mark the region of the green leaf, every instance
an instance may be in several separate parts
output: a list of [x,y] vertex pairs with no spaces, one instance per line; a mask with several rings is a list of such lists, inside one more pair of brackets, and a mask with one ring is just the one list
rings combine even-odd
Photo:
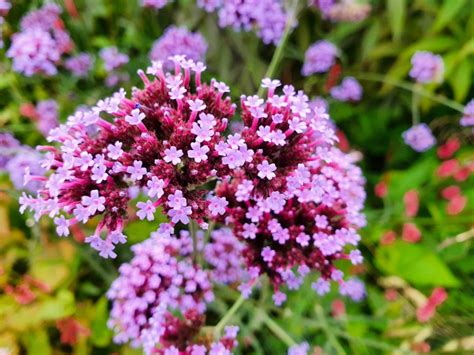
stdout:
[[51,348],[48,335],[45,329],[39,329],[32,332],[25,332],[24,334],[23,341],[25,345],[28,354],[34,355],[36,354],[47,355],[51,354]]
[[469,60],[464,60],[456,67],[453,73],[449,78],[450,84],[454,92],[455,100],[461,103],[465,99],[469,91],[471,85],[472,75],[472,68],[471,64]]
[[382,247],[377,250],[375,262],[382,271],[389,275],[395,275],[402,278],[416,286],[436,286],[455,287],[459,286],[459,280],[453,275],[448,267],[438,256],[438,255],[419,245],[411,244],[402,241],[399,241],[389,246]]
[[107,322],[109,314],[108,309],[108,303],[107,298],[103,297],[98,301],[95,306],[95,317],[92,322],[91,327],[92,332],[91,339],[93,344],[98,347],[104,347],[110,344],[112,338],[112,334],[111,330],[107,327]]
[[433,32],[437,32],[443,29],[447,25],[449,24],[451,20],[455,17],[462,8],[465,8],[469,11],[469,4],[467,8],[466,7],[466,0],[444,0],[443,4],[440,10],[438,11],[438,15],[434,23],[432,30]]
[[402,33],[405,21],[406,15],[406,0],[387,0],[388,15],[391,29],[393,37],[395,41],[399,41]]

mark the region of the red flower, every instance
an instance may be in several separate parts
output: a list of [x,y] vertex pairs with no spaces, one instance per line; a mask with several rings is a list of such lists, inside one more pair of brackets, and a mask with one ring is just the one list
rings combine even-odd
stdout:
[[60,339],[61,343],[73,346],[76,344],[80,336],[88,337],[90,334],[90,330],[82,325],[75,319],[71,317],[72,318],[67,318],[56,321],[56,326],[60,333]]
[[388,187],[385,181],[381,181],[375,185],[374,191],[376,196],[380,198],[382,198],[386,196],[388,192]]
[[453,155],[460,147],[460,141],[456,138],[449,138],[447,142],[439,147],[437,151],[438,157],[441,159],[447,159],[453,156]]
[[459,169],[460,168],[459,163],[456,159],[451,159],[445,161],[441,163],[439,167],[438,166],[437,174],[439,177],[444,178],[454,175]]
[[449,215],[456,215],[463,211],[467,203],[467,199],[465,196],[459,195],[458,195],[449,200],[446,210]]

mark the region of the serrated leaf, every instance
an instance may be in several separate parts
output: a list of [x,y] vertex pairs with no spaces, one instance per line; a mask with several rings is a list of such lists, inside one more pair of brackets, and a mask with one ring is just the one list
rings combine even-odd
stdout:
[[[438,14],[433,26],[433,32],[437,32],[441,30],[452,21],[452,20],[458,13],[461,9],[466,7],[466,0],[444,0],[442,7],[439,9]],[[467,10],[470,6],[468,5]]]
[[393,37],[396,42],[400,39],[403,29],[405,21],[406,15],[406,0],[387,0],[387,6],[388,16]]
[[389,246],[382,247],[377,250],[375,261],[377,266],[384,272],[389,275],[395,275],[401,277],[408,282],[416,286],[436,286],[455,287],[459,286],[459,281],[452,273],[448,267],[438,255],[420,245],[410,244],[402,241],[399,241]]

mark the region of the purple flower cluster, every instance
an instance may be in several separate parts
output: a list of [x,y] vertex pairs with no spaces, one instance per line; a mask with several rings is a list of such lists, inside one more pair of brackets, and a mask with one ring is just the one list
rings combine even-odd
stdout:
[[339,86],[334,86],[336,87],[331,88],[330,93],[333,98],[339,101],[346,102],[353,102],[360,101],[362,97],[363,91],[362,87],[356,79],[352,77],[346,77]]
[[57,72],[57,64],[60,60],[62,55],[70,51],[72,47],[72,43],[68,33],[64,30],[62,22],[59,17],[61,10],[59,6],[52,4],[47,4],[40,9],[32,12],[25,16],[21,22],[21,31],[12,36],[12,42],[11,46],[7,52],[7,57],[13,58],[13,70],[20,72],[27,76],[31,76],[35,74],[55,75]]
[[[179,238],[158,236],[152,238],[140,244],[134,245],[132,249],[134,256],[130,263],[122,264],[119,270],[121,275],[113,282],[107,294],[108,298],[112,300],[113,305],[108,326],[116,331],[115,342],[122,343],[131,341],[133,346],[147,346],[152,348],[158,343],[164,344],[167,339],[173,339],[174,325],[177,320],[171,312],[178,312],[191,322],[199,326],[204,321],[203,316],[207,303],[214,299],[208,274],[193,263],[190,254],[192,247],[192,240],[184,236]],[[185,341],[194,336],[197,329],[189,328],[190,334],[182,335]],[[149,338],[151,329],[156,337]],[[181,347],[187,344],[177,343]]]
[[59,125],[58,114],[58,106],[55,100],[45,100],[38,103],[36,107],[37,119],[37,126],[39,130],[44,136],[48,136],[50,130],[54,129]]
[[117,47],[113,46],[101,49],[99,55],[103,61],[105,70],[109,73],[106,79],[106,86],[111,87],[115,86],[121,81],[128,81],[128,74],[121,73],[116,71],[121,67],[129,62],[129,57],[125,54],[118,51]]
[[309,76],[315,73],[322,73],[327,71],[335,64],[336,58],[338,54],[338,50],[335,45],[325,40],[321,40],[316,42],[309,47],[305,54],[305,60],[302,72],[303,76]]
[[21,144],[14,136],[9,133],[0,133],[0,171],[4,170],[8,162],[18,153],[21,148]]
[[474,99],[471,99],[464,109],[463,116],[460,121],[461,126],[474,126]]
[[65,68],[71,72],[74,76],[79,77],[86,77],[92,66],[92,58],[89,54],[85,53],[81,53],[77,55],[67,59],[64,64]]
[[207,11],[218,11],[219,23],[220,27],[231,27],[237,31],[248,31],[255,30],[265,44],[278,44],[283,33],[287,22],[287,15],[281,0],[234,0],[218,1],[201,0],[197,3]]
[[[233,226],[234,234],[246,245],[243,253],[250,278],[249,282],[241,285],[241,290],[245,296],[249,294],[251,285],[260,274],[267,274],[275,290],[273,298],[277,305],[283,304],[287,296],[282,290],[283,285],[291,290],[298,289],[311,271],[318,271],[321,277],[312,285],[319,295],[329,292],[331,280],[338,283],[340,293],[355,299],[360,299],[360,289],[351,281],[344,281],[342,272],[335,265],[335,260],[348,259],[354,264],[360,264],[362,260],[361,252],[355,249],[349,252],[348,248],[356,246],[360,238],[355,230],[365,224],[365,218],[361,212],[365,198],[364,179],[360,169],[353,164],[351,158],[330,145],[319,147],[308,162],[298,164],[287,176],[281,188],[263,196],[255,193],[256,181],[242,175],[217,186],[217,195],[225,198],[229,203],[221,221]],[[326,136],[332,131],[327,115],[318,115],[317,122]]]
[[211,279],[215,282],[223,284],[230,284],[243,281],[245,272],[243,268],[244,262],[242,256],[242,252],[244,249],[244,244],[236,238],[230,229],[226,228],[222,228],[211,233],[211,239],[204,247],[204,255],[207,262],[212,268]]
[[406,144],[416,151],[419,152],[423,152],[428,150],[436,144],[436,140],[432,133],[430,127],[424,123],[423,123],[413,126],[402,134],[402,136]]
[[442,57],[427,51],[417,51],[413,56],[411,60],[412,66],[409,75],[419,83],[425,83],[440,82],[443,80],[444,72],[444,63]]
[[165,69],[170,70],[174,68],[174,64],[169,58],[173,57],[176,55],[183,55],[196,62],[199,61],[204,62],[208,46],[206,41],[200,33],[193,33],[184,28],[174,26],[170,26],[165,31],[162,37],[157,40],[153,45],[150,55],[151,61],[163,61]]
[[304,342],[300,344],[296,344],[292,346],[288,349],[288,355],[307,355],[309,351],[310,348],[308,343],[306,342]]
[[166,6],[169,1],[170,0],[141,0],[141,4],[143,7],[147,7],[157,9],[159,9],[165,6]]
[[[37,197],[23,195],[20,201],[23,209],[29,208],[35,212],[36,219],[48,213],[57,223],[64,235],[67,227],[80,222],[85,223],[99,214],[102,218],[93,235],[86,240],[105,257],[115,257],[114,247],[118,240],[124,238],[122,231],[127,214],[127,207],[130,200],[129,187],[135,187],[144,192],[148,199],[137,204],[137,217],[153,221],[155,212],[160,205],[170,218],[170,224],[162,224],[159,231],[164,235],[169,234],[177,223],[189,223],[191,217],[205,227],[205,221],[210,215],[222,214],[227,201],[217,198],[206,198],[204,191],[196,188],[220,176],[228,175],[229,169],[221,157],[239,150],[228,147],[225,154],[217,146],[223,147],[223,133],[227,126],[227,120],[234,115],[235,106],[223,95],[229,90],[225,84],[214,82],[210,85],[201,83],[201,75],[205,68],[203,64],[175,57],[176,75],[164,74],[161,62],[156,62],[146,71],[154,76],[153,82],[140,70],[145,86],[143,90],[135,89],[131,99],[126,98],[126,93],[122,90],[111,97],[100,101],[92,109],[79,111],[68,118],[67,123],[50,132],[49,141],[59,143],[59,148],[48,146],[38,148],[46,153],[41,164],[52,171]],[[191,72],[195,72],[195,81],[191,83]],[[36,177],[25,175],[26,180]],[[101,237],[102,233],[106,234],[105,241]]]
[[45,171],[40,165],[39,161],[41,157],[38,153],[30,148],[31,147],[21,145],[19,141],[13,137],[10,133],[0,133],[0,172],[6,172],[9,176],[11,181],[17,190],[27,190],[31,192],[37,191],[40,186],[39,181],[29,181],[26,185],[23,178],[25,170],[33,172],[36,175],[41,179]]
[[359,22],[365,19],[369,15],[371,10],[371,6],[358,0],[310,0],[313,6],[317,7],[321,12],[324,18],[329,19],[332,21],[336,21]]

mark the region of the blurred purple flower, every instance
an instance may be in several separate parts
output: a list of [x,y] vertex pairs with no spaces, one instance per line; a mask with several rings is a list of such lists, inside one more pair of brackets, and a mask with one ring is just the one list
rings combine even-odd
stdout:
[[55,75],[57,72],[56,64],[60,61],[61,55],[69,51],[72,47],[72,42],[68,33],[64,30],[62,21],[59,16],[61,12],[61,8],[54,4],[48,4],[37,10],[29,13],[21,19],[21,32],[15,33],[12,37],[12,42],[11,46],[7,52],[7,57],[13,58],[13,70],[20,72],[27,76],[31,76],[39,73],[47,75]]
[[41,101],[37,104],[36,109],[38,116],[38,123],[37,123],[39,131],[45,136],[48,136],[50,130],[57,127],[59,125],[58,114],[58,106],[55,100],[46,100],[45,101]]
[[406,144],[416,151],[418,152],[422,152],[426,151],[436,144],[436,140],[432,133],[430,127],[424,123],[423,123],[413,126],[402,134],[402,136]]
[[303,76],[309,76],[315,73],[322,73],[327,71],[334,65],[335,61],[338,51],[337,47],[333,44],[325,40],[321,40],[316,42],[309,47],[305,54],[305,60],[302,72]]
[[0,170],[4,170],[6,165],[15,155],[21,148],[20,142],[11,134],[7,132],[8,133],[0,133]]
[[159,9],[167,5],[168,1],[169,0],[141,0],[141,4],[143,7],[147,7],[157,9]]
[[336,100],[345,102],[347,101],[351,101],[353,102],[361,100],[363,91],[362,87],[356,79],[352,77],[346,77],[339,86],[333,87],[330,91],[331,96]]
[[471,99],[464,109],[463,116],[460,121],[461,126],[474,126],[474,99]]
[[419,83],[428,83],[435,82],[439,83],[443,80],[444,72],[444,63],[442,57],[427,51],[417,51],[413,56],[411,60],[412,66],[409,75]]
[[128,55],[119,52],[116,46],[112,46],[101,49],[99,54],[104,63],[105,71],[110,72],[116,69],[129,62],[129,58]]
[[90,70],[92,66],[92,58],[89,54],[85,53],[81,53],[76,56],[69,58],[65,61],[65,68],[72,72],[73,75],[77,77],[83,77],[87,76],[87,75]]
[[165,31],[163,35],[159,39],[154,42],[150,55],[151,60],[156,61],[163,61],[166,69],[170,70],[174,67],[173,63],[169,58],[176,55],[185,55],[187,60],[200,61],[204,62],[208,45],[203,36],[199,33],[193,33],[182,27],[170,26]]
[[28,147],[24,147],[18,151],[16,155],[6,164],[6,171],[9,173],[10,179],[16,189],[21,190],[27,190],[31,192],[37,191],[42,185],[39,181],[29,181],[25,180],[26,175],[33,174],[31,175],[40,176],[44,175],[45,171],[40,164],[42,157],[40,154]]

